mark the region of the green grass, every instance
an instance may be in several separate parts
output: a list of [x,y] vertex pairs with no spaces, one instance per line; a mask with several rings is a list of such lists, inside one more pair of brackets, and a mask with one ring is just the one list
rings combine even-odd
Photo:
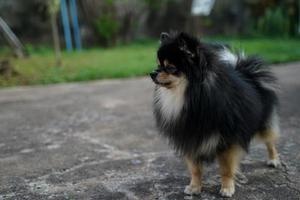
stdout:
[[209,39],[209,41],[217,41],[215,40],[224,41],[231,45],[235,48],[244,50],[246,54],[256,54],[262,57],[269,63],[281,63],[295,61],[300,61],[300,39],[266,39],[262,38],[258,39],[258,38],[247,39],[243,38],[239,39],[221,38],[216,38],[214,39]]
[[21,75],[20,77],[5,79],[0,77],[0,86],[44,84],[80,81],[111,78],[118,78],[140,76],[145,75],[151,71],[156,64],[155,51],[157,45],[154,43],[146,43],[145,45],[141,44],[135,44],[127,46],[122,46],[110,49],[92,49],[79,52],[70,53],[64,52],[62,56],[63,58],[63,63],[61,67],[55,66],[55,59],[54,54],[50,51],[44,50],[41,52],[31,52],[30,58],[24,59],[13,59],[11,63]]
[[[146,42],[139,43],[107,49],[91,49],[80,52],[71,53],[63,52],[63,63],[61,67],[55,66],[55,60],[54,53],[48,48],[42,48],[38,49],[30,48],[31,58],[23,59],[11,59],[11,62],[19,74],[18,76],[6,78],[0,75],[0,87],[18,85],[24,85],[43,84],[82,81],[99,79],[131,77],[146,75],[156,67],[156,60],[155,56],[158,42]],[[241,39],[219,38],[207,39],[209,41],[218,41],[228,43],[239,49],[244,49],[246,54],[258,54],[265,58],[269,63],[276,63],[300,60],[300,40],[294,39]],[[0,52],[0,58],[8,55],[6,48]]]

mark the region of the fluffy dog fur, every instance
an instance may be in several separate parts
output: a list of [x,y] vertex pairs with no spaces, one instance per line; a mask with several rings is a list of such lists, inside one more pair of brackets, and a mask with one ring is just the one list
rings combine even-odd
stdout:
[[215,158],[219,161],[222,181],[221,196],[231,197],[234,193],[234,176],[243,153],[247,152],[250,141],[255,137],[262,139],[267,147],[270,159],[269,164],[275,167],[280,163],[274,144],[279,133],[277,109],[278,105],[278,99],[276,93],[276,79],[266,67],[262,60],[257,57],[247,57],[240,53],[236,54],[228,46],[204,43],[185,33],[162,33],[160,46],[157,53],[158,68],[150,74],[156,85],[154,93],[154,113],[157,125],[161,133],[167,137],[175,151],[184,157],[186,161],[191,174],[191,183],[185,188],[185,193],[195,194],[201,191],[202,162],[212,162]]

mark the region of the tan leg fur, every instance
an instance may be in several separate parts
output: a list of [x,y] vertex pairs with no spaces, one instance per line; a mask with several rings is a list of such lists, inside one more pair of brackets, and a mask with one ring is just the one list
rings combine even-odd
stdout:
[[238,145],[232,145],[229,149],[223,152],[219,155],[218,156],[219,166],[220,164],[221,181],[222,183],[220,192],[222,196],[226,197],[230,197],[234,194],[235,190],[235,185],[234,180],[236,171],[238,171],[241,158],[244,152],[242,148]]
[[187,157],[185,159],[191,176],[191,180],[189,185],[185,187],[184,193],[189,194],[199,194],[201,193],[202,183],[202,174],[203,168],[202,170],[202,165],[201,163],[197,163],[193,160]]
[[263,141],[265,144],[268,152],[269,160],[267,164],[270,166],[274,167],[278,167],[280,164],[280,162],[278,154],[276,149],[275,144],[278,138],[278,133],[277,133],[271,129],[268,129],[264,131],[259,133],[258,134],[259,139]]

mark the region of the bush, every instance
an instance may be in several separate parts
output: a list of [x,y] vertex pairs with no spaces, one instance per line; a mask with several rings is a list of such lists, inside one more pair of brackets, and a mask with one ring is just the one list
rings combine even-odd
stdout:
[[118,31],[119,29],[119,24],[117,20],[116,13],[116,9],[114,4],[114,0],[102,0],[104,1],[99,1],[100,7],[100,15],[97,15],[96,19],[94,22],[94,27],[99,37],[101,43],[106,46],[110,46],[115,45]]
[[289,19],[287,15],[283,10],[282,8],[278,7],[279,8],[272,9],[268,8],[263,16],[259,18],[257,26],[259,33],[268,36],[276,36],[285,37],[289,36],[289,25],[290,27]]
[[115,44],[116,38],[118,31],[119,27],[119,23],[116,20],[112,14],[108,13],[100,16],[98,18],[95,22],[95,27],[98,34],[100,38],[103,42],[105,45],[110,46]]

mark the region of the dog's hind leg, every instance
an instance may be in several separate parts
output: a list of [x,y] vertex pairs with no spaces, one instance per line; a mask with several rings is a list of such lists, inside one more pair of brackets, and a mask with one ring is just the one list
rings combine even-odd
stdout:
[[191,195],[194,194],[199,194],[201,193],[202,183],[202,164],[199,162],[195,162],[194,160],[187,157],[185,159],[190,173],[191,175],[191,180],[189,185],[185,187],[184,193],[187,194]]
[[271,129],[267,129],[259,133],[259,138],[265,143],[268,153],[269,159],[267,163],[269,166],[273,167],[277,167],[280,165],[280,161],[277,150],[276,149],[275,144],[278,138],[278,133],[274,132],[275,131]]
[[276,113],[274,112],[271,118],[267,128],[264,130],[258,133],[259,139],[263,141],[265,143],[268,153],[269,159],[267,163],[269,166],[274,167],[278,167],[280,164],[280,160],[276,149],[275,144],[279,136],[279,123],[278,118]]
[[241,158],[244,153],[244,150],[238,145],[232,145],[230,148],[218,155],[218,160],[220,165],[221,179],[222,183],[220,192],[222,196],[226,197],[230,197],[234,194],[235,190],[235,185],[234,181],[236,172],[238,171]]
[[267,164],[272,167],[278,167],[280,164],[280,160],[276,149],[275,146],[274,142],[266,142],[266,146],[268,151],[269,156],[269,160],[268,160]]

